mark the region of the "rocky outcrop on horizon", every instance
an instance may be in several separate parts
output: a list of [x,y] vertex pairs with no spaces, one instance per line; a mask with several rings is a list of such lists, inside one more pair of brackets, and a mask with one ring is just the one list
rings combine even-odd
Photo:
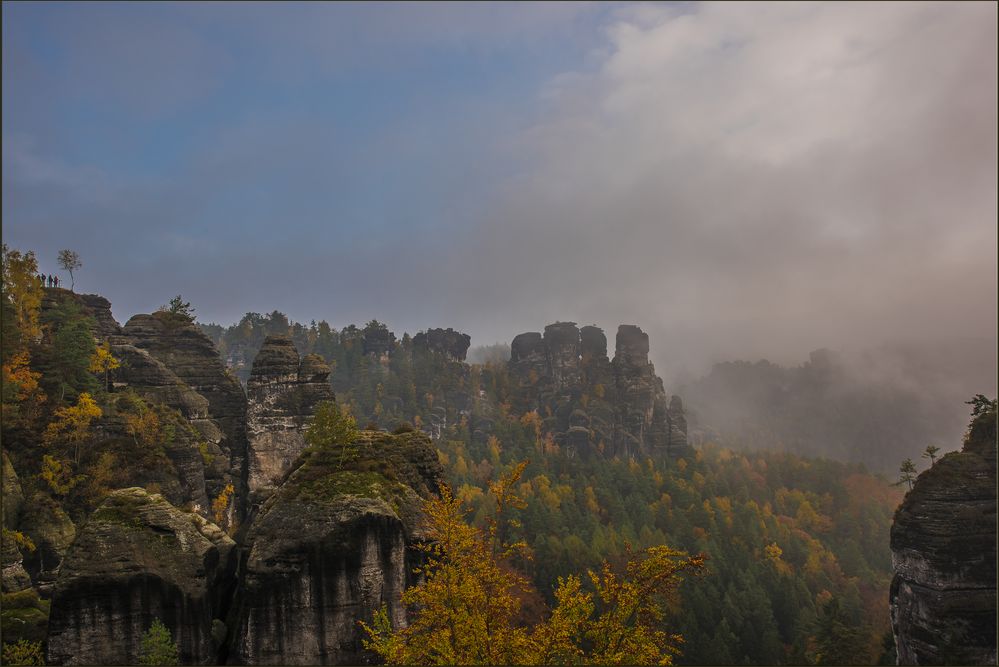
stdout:
[[899,665],[957,664],[995,665],[997,660],[996,515],[996,413],[994,409],[977,417],[970,427],[962,451],[947,454],[921,474],[897,511],[891,530],[892,565],[895,573],[890,592],[890,611]]
[[519,411],[537,410],[543,419],[545,430],[554,433],[557,442],[582,456],[598,452],[606,456],[624,456],[662,452],[678,457],[689,454],[682,403],[675,395],[669,403],[662,383],[648,359],[649,347],[648,336],[636,325],[621,325],[617,331],[614,360],[608,360],[606,337],[601,329],[592,325],[579,328],[573,322],[559,322],[546,327],[544,333],[528,332],[514,337],[508,368],[517,385],[515,404]]
[[417,333],[412,340],[414,349],[435,352],[444,356],[451,361],[460,362],[465,362],[467,352],[471,343],[470,335],[458,332],[451,328],[444,329],[438,328],[433,328],[423,332]]
[[51,602],[47,658],[48,664],[94,664],[117,665],[139,664],[142,636],[157,618],[169,628],[178,647],[181,664],[216,664],[226,637],[221,622],[235,583],[236,554],[235,544],[221,529],[194,513],[183,512],[158,494],[151,494],[139,487],[114,491],[92,515],[67,553]]
[[310,424],[317,404],[322,401],[333,400],[334,394],[329,382],[330,368],[321,357],[312,353],[301,359],[291,339],[286,336],[268,336],[255,359],[247,386],[248,403],[247,412],[248,477],[247,482],[252,504],[258,505],[279,485],[295,461],[306,447],[305,434]]

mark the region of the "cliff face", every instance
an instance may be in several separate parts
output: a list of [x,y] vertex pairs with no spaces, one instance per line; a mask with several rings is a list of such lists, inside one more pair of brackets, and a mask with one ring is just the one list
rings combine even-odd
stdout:
[[246,420],[246,397],[238,381],[227,373],[211,340],[193,323],[180,316],[159,312],[151,315],[136,315],[122,328],[122,337],[110,339],[118,353],[129,357],[134,363],[118,371],[126,382],[134,384],[139,391],[153,394],[186,416],[202,438],[210,444],[209,454],[213,464],[205,468],[205,498],[216,498],[229,483],[234,487],[234,501],[230,505],[229,523],[241,518],[245,512]]
[[181,664],[213,664],[217,659],[224,634],[212,620],[225,615],[224,605],[235,582],[235,544],[218,527],[193,514],[180,511],[160,496],[136,487],[116,491],[95,511],[68,552],[53,595],[49,625],[47,663],[52,664],[138,664],[142,636],[156,618],[164,622],[177,642]]
[[405,587],[413,582],[414,553],[407,546],[421,539],[419,523],[421,499],[435,489],[443,474],[427,435],[415,432],[398,435],[366,431],[341,469],[339,447],[308,453],[286,482],[264,503],[247,536],[245,565],[231,624],[235,631],[230,661],[245,664],[356,664],[368,659],[363,650],[357,620],[370,620],[374,611],[386,604],[394,623],[405,624],[405,613],[399,598]]
[[247,387],[248,397],[247,420],[248,466],[248,487],[254,506],[273,492],[306,446],[305,435],[319,401],[333,400],[334,396],[329,382],[330,368],[317,354],[301,359],[291,339],[285,336],[268,336],[254,361]]
[[921,474],[897,511],[891,531],[892,562],[895,573],[890,592],[891,619],[900,664],[996,664],[996,414],[994,410],[978,417],[972,425],[961,452],[947,454]]
[[601,329],[590,325],[580,329],[570,322],[548,325],[543,334],[532,332],[517,335],[511,346],[510,373],[517,383],[515,405],[520,411],[536,410],[544,417],[544,429],[554,433],[558,443],[583,455],[599,452],[606,456],[646,454],[665,451],[674,457],[690,454],[686,439],[686,422],[679,396],[668,402],[661,380],[648,360],[649,344],[647,335],[634,325],[621,325],[617,333],[614,360],[608,360],[606,337]]

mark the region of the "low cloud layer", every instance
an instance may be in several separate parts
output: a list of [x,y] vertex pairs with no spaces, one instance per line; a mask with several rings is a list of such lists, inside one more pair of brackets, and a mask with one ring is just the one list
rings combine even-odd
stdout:
[[[614,327],[636,322],[651,334],[653,359],[662,372],[701,371],[714,359],[766,357],[785,364],[800,362],[815,348],[868,349],[891,341],[978,340],[996,365],[997,6],[990,3],[728,3],[687,5],[548,5],[512,12],[500,4],[454,11],[432,4],[408,18],[392,13],[350,16],[327,4],[274,16],[261,9],[207,5],[165,16],[117,17],[128,38],[108,47],[68,34],[63,20],[23,19],[34,28],[4,50],[4,231],[7,242],[53,259],[59,247],[76,247],[84,257],[83,288],[110,296],[120,319],[160,305],[179,292],[196,304],[201,320],[233,323],[243,312],[280,309],[296,320],[328,319],[335,327],[376,317],[399,331],[450,325],[471,333],[474,345],[502,341],[559,319]],[[48,40],[82,61],[80,77],[40,57],[37,40]],[[51,101],[94,109],[64,120]],[[101,99],[125,120],[116,124],[97,110]],[[184,59],[168,55],[180,43]],[[272,94],[249,93],[253,83]]]
[[[597,72],[564,76],[549,87],[550,112],[524,141],[533,156],[532,167],[509,192],[509,202],[486,245],[500,261],[486,276],[497,276],[507,302],[528,294],[540,301],[537,312],[607,322],[637,320],[654,332],[660,359],[762,357],[789,363],[816,347],[869,346],[890,339],[980,336],[994,341],[996,316],[996,41],[994,5],[860,4],[753,5],[700,5],[688,13],[644,7],[624,14],[609,30],[610,50]],[[512,257],[525,269],[504,273],[498,268]]]

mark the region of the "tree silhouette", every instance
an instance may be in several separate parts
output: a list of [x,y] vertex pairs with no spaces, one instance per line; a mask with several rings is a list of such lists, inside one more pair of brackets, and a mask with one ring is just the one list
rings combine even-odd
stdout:
[[922,455],[923,458],[929,458],[931,461],[931,466],[935,463],[935,459],[940,448],[932,444],[927,446]]
[[914,464],[910,458],[906,458],[902,463],[900,467],[900,476],[898,484],[907,483],[909,490],[911,490],[913,481],[915,481],[917,471]]
[[71,291],[75,289],[74,269],[82,268],[82,262],[78,253],[71,250],[66,249],[59,251],[58,262],[61,267],[69,272],[71,277]]

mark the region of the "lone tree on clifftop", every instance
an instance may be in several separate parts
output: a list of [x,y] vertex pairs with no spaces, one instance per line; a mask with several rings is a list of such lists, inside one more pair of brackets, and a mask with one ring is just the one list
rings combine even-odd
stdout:
[[195,309],[190,302],[185,302],[180,294],[171,299],[168,305],[160,307],[160,312],[167,312],[174,315],[178,315],[186,319],[192,323],[195,319]]
[[58,262],[61,267],[70,273],[71,281],[71,292],[75,287],[75,283],[73,271],[82,267],[82,262],[78,253],[72,250],[64,249],[59,252],[58,257]]
[[917,471],[914,464],[910,458],[906,458],[902,463],[900,467],[900,477],[897,484],[907,483],[909,489],[911,491],[913,482],[916,478]]

